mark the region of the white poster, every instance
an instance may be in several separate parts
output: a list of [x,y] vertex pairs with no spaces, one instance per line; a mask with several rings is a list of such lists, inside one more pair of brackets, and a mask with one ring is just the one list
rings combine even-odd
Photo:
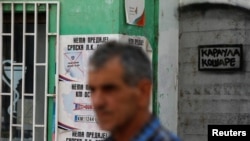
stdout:
[[139,36],[125,35],[121,35],[120,34],[119,39],[122,42],[129,43],[129,44],[141,47],[143,49],[150,59],[152,62],[152,48],[150,44],[147,39],[148,38],[142,37],[144,36]]
[[150,45],[148,41],[145,37],[141,36],[122,35],[118,34],[105,34],[103,35],[100,34],[96,35],[64,35],[60,36],[60,52],[59,79],[60,81],[73,82],[81,82],[86,83],[87,73],[86,75],[87,69],[88,58],[99,45],[110,40],[119,40],[119,41],[142,47],[145,52],[147,52],[151,59],[151,54],[152,50]]
[[144,50],[151,56],[151,47],[148,42],[146,38],[141,36],[135,36],[115,34],[106,34],[102,35],[64,35],[60,36],[60,43],[59,82],[58,109],[58,137],[59,141],[68,141],[73,140],[86,141],[84,140],[93,141],[98,141],[102,140],[108,136],[108,132],[100,130],[98,126],[96,117],[93,108],[91,104],[90,93],[87,83],[87,74],[88,60],[90,56],[97,47],[106,42],[112,40],[117,40],[141,47]]
[[59,127],[58,137],[59,141],[79,140],[88,139],[88,141],[102,140],[108,136],[108,132],[103,131],[99,129],[94,111],[93,112],[93,107],[90,102],[90,93],[88,89],[88,85],[78,82],[59,82],[59,90],[60,88],[59,98],[58,103],[59,101],[59,110],[58,129]]
[[125,6],[126,20],[128,24],[130,24],[140,26],[144,26],[145,24],[145,0],[125,0]]
[[58,111],[58,140],[61,141],[79,140],[80,141],[86,140],[90,141],[103,140],[108,136],[108,133],[99,129],[94,111],[93,110],[93,106],[91,105],[90,94],[87,83],[87,68],[88,58],[99,45],[110,40],[117,40],[118,37],[113,35],[64,35],[60,37],[60,54],[59,77],[59,84]]
[[97,47],[101,44],[110,40],[117,40],[119,36],[115,35],[62,35],[60,38],[60,62],[59,77],[60,81],[75,82],[81,82],[85,83],[86,81],[87,64],[89,56],[90,56]]

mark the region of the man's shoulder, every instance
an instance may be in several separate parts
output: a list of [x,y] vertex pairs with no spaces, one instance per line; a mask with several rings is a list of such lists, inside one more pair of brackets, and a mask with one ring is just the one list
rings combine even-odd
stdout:
[[161,125],[160,125],[158,129],[157,129],[152,137],[149,141],[181,141],[177,135],[172,132],[171,132],[165,128]]
[[[163,126],[160,122],[158,118],[153,116],[152,118],[142,129],[132,140],[133,141],[181,141],[177,135],[172,132],[171,132],[165,128]],[[111,135],[104,141],[114,141],[114,140]]]
[[145,126],[141,133],[137,138],[135,141],[180,141],[180,139],[176,135],[165,128],[163,126],[160,122],[158,118],[157,117],[153,117],[149,123]]

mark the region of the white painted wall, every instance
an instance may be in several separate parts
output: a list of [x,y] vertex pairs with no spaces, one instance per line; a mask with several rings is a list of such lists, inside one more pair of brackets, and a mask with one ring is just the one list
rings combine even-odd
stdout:
[[179,31],[178,10],[178,6],[184,6],[192,4],[203,3],[226,4],[242,7],[250,10],[250,0],[159,0],[159,29],[158,52],[158,97],[159,115],[162,122],[166,127],[172,131],[177,132],[178,120],[178,77],[179,72],[178,71],[178,67],[179,59],[178,61],[179,49]]
[[[194,7],[190,7],[184,11],[180,12],[179,25],[180,38],[179,43],[179,80],[178,87],[179,91],[178,104],[179,104],[178,113],[179,117],[178,122],[178,132],[183,141],[207,141],[207,126],[210,124],[219,124],[228,125],[232,124],[237,125],[246,125],[250,124],[250,98],[249,100],[250,92],[250,70],[249,60],[250,48],[250,41],[249,37],[250,31],[250,14],[249,10],[242,9],[238,7],[231,7],[219,5],[209,5],[205,4]],[[214,45],[217,44],[243,44],[243,70],[225,71],[198,71],[198,45]]]
[[159,0],[159,30],[158,53],[158,96],[159,116],[163,124],[170,130],[177,133],[177,102],[178,90],[177,86],[178,82],[177,83],[178,69],[178,29],[179,28],[178,21],[178,15],[177,11],[178,5],[178,0]]

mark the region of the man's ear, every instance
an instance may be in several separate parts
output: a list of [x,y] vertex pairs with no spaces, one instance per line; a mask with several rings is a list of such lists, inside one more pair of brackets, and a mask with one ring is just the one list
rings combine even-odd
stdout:
[[138,86],[140,93],[140,97],[139,95],[140,101],[139,99],[140,103],[138,103],[142,106],[148,107],[149,105],[150,99],[151,97],[152,83],[150,80],[146,79],[143,79],[139,81]]

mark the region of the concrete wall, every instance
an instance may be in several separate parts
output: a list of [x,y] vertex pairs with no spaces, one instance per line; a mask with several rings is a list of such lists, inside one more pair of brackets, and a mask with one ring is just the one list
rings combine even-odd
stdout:
[[178,8],[178,0],[159,0],[159,20],[158,55],[158,93],[158,113],[162,122],[166,127],[172,131],[177,132],[177,95],[178,95],[177,91],[178,87],[177,83],[178,71],[178,14],[177,10]]
[[[248,78],[250,77],[247,57],[249,53],[249,39],[247,38],[249,33],[249,11],[240,8],[250,9],[250,3],[246,0],[167,0],[159,0],[159,9],[158,17],[159,21],[158,54],[158,70],[157,103],[158,113],[163,124],[169,129],[179,134],[184,141],[207,141],[207,125],[212,123],[217,124],[226,124],[230,123],[241,124],[249,124],[250,120],[249,108],[249,83]],[[244,59],[242,71],[230,72],[202,72],[198,71],[198,45],[205,45],[207,44],[243,44],[243,55]],[[195,10],[183,11],[178,15],[178,7],[185,7],[192,4],[203,4],[206,6]],[[206,9],[209,3],[218,5],[212,8]],[[236,7],[222,7],[222,4],[231,5]]]
[[[200,5],[193,5],[185,7],[180,11],[180,38],[179,43],[180,47],[179,52],[179,86],[178,109],[179,121],[178,132],[184,141],[207,141],[207,124],[250,124],[250,92],[249,88],[250,84],[250,68],[249,64],[250,42],[249,36],[250,30],[250,11],[242,8],[225,5],[218,5],[202,4]],[[243,44],[243,69],[238,71],[198,71],[198,45],[210,45],[212,44]]]
[[199,4],[206,3],[221,4],[227,4],[236,6],[241,7],[247,8],[248,9],[250,8],[250,4],[248,0],[179,0],[180,6],[183,7],[181,6],[186,6],[192,4]]

